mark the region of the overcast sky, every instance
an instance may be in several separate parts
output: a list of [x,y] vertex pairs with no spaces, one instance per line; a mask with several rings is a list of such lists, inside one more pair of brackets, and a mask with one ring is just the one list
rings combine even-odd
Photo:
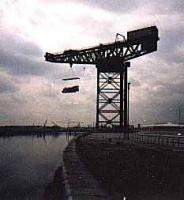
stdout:
[[[48,63],[44,61],[44,54],[46,51],[51,52],[61,52],[66,49],[86,47],[96,45],[100,43],[113,42],[117,32],[126,35],[127,31],[148,26],[156,25],[158,27],[160,40],[158,44],[158,51],[151,54],[140,57],[131,61],[131,67],[129,71],[129,81],[131,82],[130,105],[130,122],[134,124],[140,123],[173,122],[178,122],[178,107],[181,106],[182,120],[184,124],[184,19],[184,0],[157,0],[153,1],[147,0],[87,0],[4,0],[0,0],[0,125],[43,124],[47,118],[50,123],[53,121],[61,125],[66,125],[68,119],[87,124],[91,124],[95,121],[96,103],[96,71],[95,66],[86,66],[85,72],[82,65],[73,66],[72,71],[66,64],[60,64]],[[62,88],[68,85],[62,79],[71,76],[78,76],[82,79],[71,83],[80,85],[80,93],[63,95],[61,92]]]

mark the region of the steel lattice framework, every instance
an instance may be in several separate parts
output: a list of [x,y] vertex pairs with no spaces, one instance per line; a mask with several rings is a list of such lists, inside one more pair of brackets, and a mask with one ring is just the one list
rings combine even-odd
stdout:
[[56,54],[46,53],[46,60],[50,62],[60,63],[81,64],[98,64],[103,60],[109,60],[109,58],[111,58],[122,63],[137,57],[150,53],[150,51],[146,49],[143,49],[141,43],[135,44],[131,44],[130,42],[126,41],[117,41],[119,42],[108,44],[102,44],[98,46],[92,48],[77,50],[68,50],[61,53]]
[[97,97],[99,97],[98,102],[100,102],[96,105],[98,105],[97,110],[99,113],[97,114],[98,120],[97,120],[101,126],[107,126],[113,124],[117,124],[115,125],[119,126],[120,120],[120,110],[121,112],[120,99],[120,79],[121,73],[104,73],[102,72],[97,74],[98,77],[96,78],[99,80],[99,84],[97,86]]
[[70,65],[75,64],[91,64],[96,65],[97,71],[97,98],[96,121],[96,127],[98,128],[102,126],[116,126],[127,129],[127,81],[128,77],[127,73],[127,69],[130,65],[129,60],[139,57],[157,50],[158,30],[156,26],[146,28],[133,31],[127,33],[127,39],[120,41],[116,41],[112,43],[106,44],[101,44],[97,46],[91,48],[87,48],[76,50],[67,50],[62,53],[58,53],[54,54],[50,53],[46,53],[45,56],[46,61],[57,63],[69,63]]

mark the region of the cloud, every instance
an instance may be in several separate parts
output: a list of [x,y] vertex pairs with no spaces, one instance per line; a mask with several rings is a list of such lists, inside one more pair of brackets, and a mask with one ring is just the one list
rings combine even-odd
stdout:
[[[97,8],[110,12],[114,12],[118,14],[122,14],[120,13],[126,14],[137,9],[140,9],[144,7],[147,11],[153,13],[151,14],[168,13],[174,13],[183,12],[183,6],[184,8],[183,2],[182,0],[178,0],[174,1],[170,0],[165,0],[163,4],[163,0],[157,0],[153,1],[145,0],[140,1],[136,0],[123,0],[125,1],[119,0],[115,0],[117,1],[111,0],[70,0],[69,3],[81,4],[81,6],[88,6],[92,8],[92,9]],[[47,3],[51,5],[55,4],[57,5],[61,5],[66,2],[62,0],[42,0],[43,3]]]
[[32,42],[27,41],[18,35],[4,31],[0,33],[0,45],[0,61],[1,67],[9,73],[13,75],[32,75],[43,76],[48,73],[51,69],[57,69],[59,65],[52,65],[49,63],[45,62],[44,55],[42,51],[37,45]]
[[44,56],[43,59],[42,57],[43,61],[41,59],[37,60],[32,58],[28,56],[21,55],[11,54],[11,52],[4,51],[3,49],[0,49],[0,59],[1,59],[0,63],[2,67],[3,68],[8,72],[11,74],[20,75],[42,75],[47,71],[49,70],[49,64],[44,63]]
[[[112,0],[79,0],[71,0],[67,2],[78,4],[85,6],[88,6],[92,8],[92,9],[97,8],[104,9],[104,10],[120,12],[121,11],[128,12],[132,7],[136,7],[137,4],[138,6],[138,1],[132,0],[127,0],[123,1],[119,0],[115,0],[117,1],[115,2]],[[50,4],[56,3],[54,4],[62,4],[66,1],[60,0],[53,0],[55,1],[49,0],[42,0],[42,2]],[[133,5],[135,6],[132,6]]]
[[[142,0],[144,1],[132,0],[118,1],[106,0],[93,1],[75,0],[66,1],[62,0],[37,0],[29,1],[19,0],[15,1],[9,0],[4,0],[0,2],[0,66],[4,73],[0,72],[0,102],[1,108],[0,112],[14,124],[29,123],[36,121],[43,121],[47,118],[57,121],[71,118],[77,121],[80,117],[80,120],[89,123],[93,122],[95,117],[96,101],[96,71],[95,66],[86,66],[85,72],[82,65],[74,65],[72,73],[66,64],[57,64],[45,62],[43,56],[45,51],[56,52],[60,52],[66,49],[75,48],[79,48],[96,45],[100,43],[113,42],[116,32],[126,34],[127,31],[152,25],[158,25],[160,40],[158,44],[158,51],[141,57],[131,61],[131,66],[129,70],[129,79],[131,83],[131,120],[135,123],[142,122],[146,119],[148,123],[171,120],[178,118],[176,113],[171,114],[167,109],[171,106],[175,108],[184,104],[183,78],[184,72],[183,64],[184,32],[183,11],[184,5],[182,0],[173,1],[169,0],[164,1],[158,0],[154,1]],[[67,86],[67,84],[79,84],[81,93],[66,95],[60,93],[63,87]],[[76,75],[82,78],[80,81],[67,83],[62,81],[62,78]],[[0,124],[5,123],[1,118]]]
[[[117,1],[115,2],[112,0],[99,0],[101,1],[94,0],[96,1],[92,0],[88,0],[87,3],[88,4],[94,7],[98,7],[105,10],[112,12],[122,12],[126,13],[133,9],[135,9],[138,4],[138,1],[132,0],[127,0],[123,1],[119,0],[115,0]],[[80,1],[81,3],[85,3],[85,1]]]
[[23,38],[21,38],[18,34],[6,31],[1,31],[0,34],[0,48],[5,50],[7,52],[14,54],[23,55],[31,57],[37,56],[38,57],[42,55],[42,51],[41,50],[37,45],[32,42],[27,41]]
[[12,77],[7,75],[6,73],[0,71],[0,91],[1,95],[3,93],[13,93],[19,90],[18,84],[14,81]]
[[[184,82],[182,77],[184,76],[184,70],[182,64],[174,63],[168,64],[165,60],[147,58],[144,64],[143,61],[135,63],[130,72],[130,80],[135,79],[140,83],[138,88],[131,84],[130,96],[131,104],[131,116],[132,121],[142,123],[145,118],[148,123],[161,122],[159,121],[165,122],[170,121],[177,122],[178,116],[176,112],[171,114],[168,110],[171,106],[176,108],[180,105],[183,106],[184,104],[183,100],[184,92],[183,88]],[[139,115],[141,117],[136,117]]]

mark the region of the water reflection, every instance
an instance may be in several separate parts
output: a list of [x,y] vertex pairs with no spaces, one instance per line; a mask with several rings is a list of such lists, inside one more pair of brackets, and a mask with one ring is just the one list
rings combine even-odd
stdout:
[[14,199],[18,200],[29,199],[35,199],[33,200],[41,199],[45,188],[48,184],[48,183],[52,181],[55,171],[60,164],[61,157],[63,149],[65,148],[68,142],[72,138],[72,134],[62,134],[55,136],[49,136],[45,135],[41,137],[34,136],[21,136],[1,138],[0,139],[0,197],[1,200],[10,200]]

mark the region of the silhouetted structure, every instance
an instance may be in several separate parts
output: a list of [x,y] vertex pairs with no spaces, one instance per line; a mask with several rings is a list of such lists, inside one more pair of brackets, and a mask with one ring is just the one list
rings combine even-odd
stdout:
[[71,87],[67,87],[63,88],[62,93],[75,93],[79,91],[79,86],[73,86]]
[[78,77],[73,77],[69,78],[65,78],[61,80],[65,80],[64,81],[77,80],[81,78]]
[[128,124],[128,115],[127,108],[128,104],[127,95],[127,80],[128,78],[127,69],[130,65],[129,60],[139,57],[157,50],[158,30],[156,26],[146,28],[128,32],[127,35],[127,40],[124,36],[122,41],[115,41],[114,43],[104,44],[90,48],[78,50],[69,50],[62,52],[64,53],[56,54],[46,53],[45,56],[46,61],[58,63],[69,63],[71,67],[73,63],[74,64],[92,64],[96,65],[97,71],[97,98],[96,121],[96,127],[98,128],[102,126],[104,127],[113,126],[118,126],[126,129]]

